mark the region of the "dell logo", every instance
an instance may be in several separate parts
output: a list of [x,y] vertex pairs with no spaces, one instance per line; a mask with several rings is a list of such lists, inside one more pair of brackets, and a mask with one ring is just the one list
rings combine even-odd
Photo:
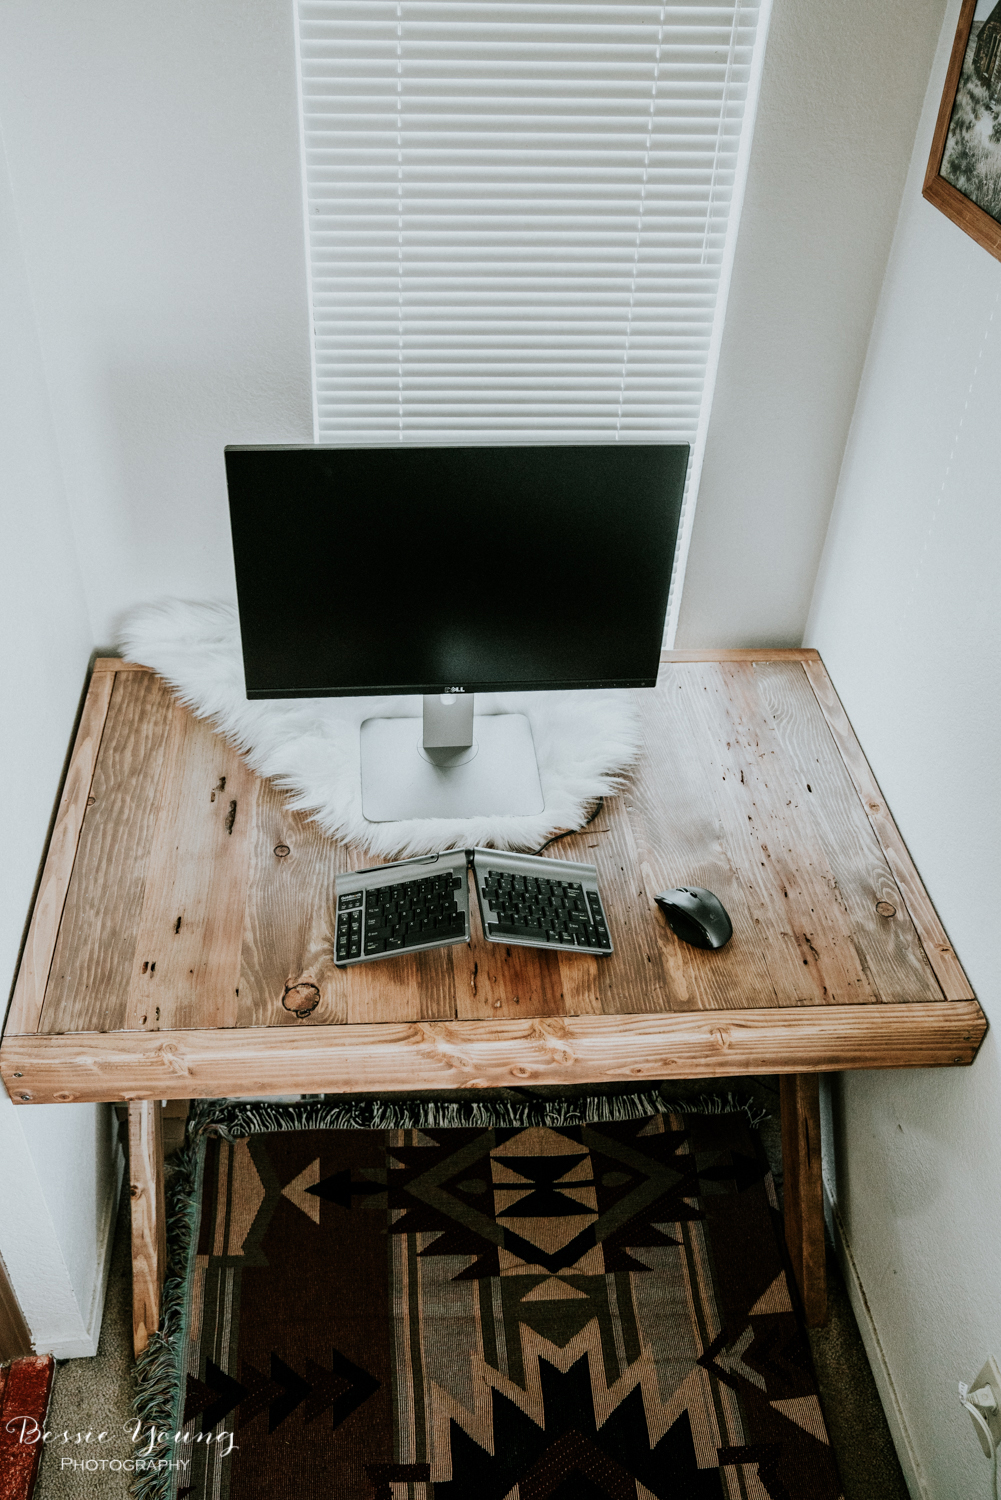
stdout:
[[448,689],[449,693],[453,694],[464,693],[465,689],[460,686],[453,686]]

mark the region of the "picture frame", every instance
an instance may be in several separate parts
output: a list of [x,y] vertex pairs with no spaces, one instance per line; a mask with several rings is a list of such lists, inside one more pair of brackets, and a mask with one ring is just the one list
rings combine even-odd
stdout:
[[996,258],[1001,259],[1001,0],[963,0],[922,191],[925,198]]

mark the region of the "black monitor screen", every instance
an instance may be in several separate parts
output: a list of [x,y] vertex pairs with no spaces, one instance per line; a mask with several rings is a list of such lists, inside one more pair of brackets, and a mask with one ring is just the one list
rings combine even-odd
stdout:
[[226,463],[247,690],[249,698],[402,693],[650,686],[656,679],[688,458],[688,445],[617,445],[461,447],[228,447]]

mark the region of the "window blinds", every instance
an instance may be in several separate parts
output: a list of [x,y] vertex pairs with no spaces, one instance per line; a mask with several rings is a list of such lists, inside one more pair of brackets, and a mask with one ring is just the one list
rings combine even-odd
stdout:
[[695,440],[702,415],[759,18],[759,1],[651,4],[462,0],[300,0],[298,15],[318,439],[327,442],[547,442]]

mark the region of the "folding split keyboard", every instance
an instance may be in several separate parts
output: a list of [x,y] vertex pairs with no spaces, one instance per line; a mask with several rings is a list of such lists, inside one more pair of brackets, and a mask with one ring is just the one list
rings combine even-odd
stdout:
[[337,877],[335,964],[343,966],[469,941],[470,924],[467,868],[473,871],[483,934],[489,942],[583,952],[604,956],[613,951],[593,865],[492,850],[445,851]]

